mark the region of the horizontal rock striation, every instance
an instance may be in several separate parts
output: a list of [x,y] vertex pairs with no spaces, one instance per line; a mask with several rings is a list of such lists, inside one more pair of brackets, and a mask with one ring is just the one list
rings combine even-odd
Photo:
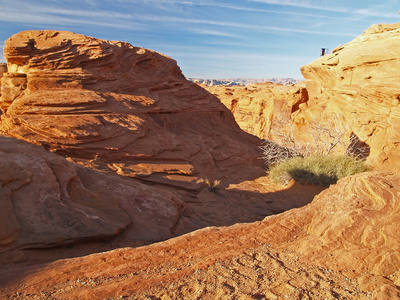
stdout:
[[[248,177],[247,168],[256,168],[262,174],[262,162],[258,159],[260,153],[257,147],[260,141],[240,130],[231,114],[218,99],[197,85],[185,79],[181,71],[174,60],[159,53],[122,42],[106,41],[68,32],[50,31],[25,31],[13,36],[5,42],[4,51],[8,64],[8,72],[4,74],[0,104],[3,113],[0,125],[2,131],[12,136],[45,146],[50,151],[69,156],[84,164],[89,164],[88,159],[92,160],[90,166],[124,175],[192,190],[198,190],[201,178],[216,178],[224,176]],[[143,172],[142,164],[154,166]]]

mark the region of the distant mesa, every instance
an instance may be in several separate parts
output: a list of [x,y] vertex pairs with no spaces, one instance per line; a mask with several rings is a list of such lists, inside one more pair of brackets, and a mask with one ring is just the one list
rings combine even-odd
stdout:
[[257,83],[269,83],[267,82],[287,85],[299,83],[302,80],[299,80],[291,78],[273,78],[265,79],[243,78],[220,79],[205,79],[193,78],[189,78],[192,82],[199,83],[208,86],[215,86],[219,85],[226,86],[245,85]]

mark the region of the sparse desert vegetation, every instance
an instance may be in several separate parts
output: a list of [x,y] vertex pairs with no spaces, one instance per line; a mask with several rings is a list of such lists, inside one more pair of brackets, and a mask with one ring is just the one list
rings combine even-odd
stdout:
[[276,163],[270,167],[268,173],[270,178],[275,182],[282,184],[286,184],[293,179],[302,184],[323,185],[328,185],[336,183],[341,178],[363,172],[368,171],[369,167],[361,160],[350,156],[342,155],[311,155],[304,157],[295,157]]

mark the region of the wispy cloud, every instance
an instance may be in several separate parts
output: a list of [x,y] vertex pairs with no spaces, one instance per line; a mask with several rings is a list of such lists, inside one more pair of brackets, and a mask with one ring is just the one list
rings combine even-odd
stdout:
[[[55,8],[44,4],[35,3],[34,5],[28,2],[22,3],[8,2],[7,5],[2,5],[0,12],[0,20],[4,22],[41,25],[53,25],[57,26],[64,25],[91,25],[98,26],[102,28],[130,29],[134,28],[138,30],[143,26],[137,22],[132,21],[132,15],[125,13],[118,13],[109,11],[75,10],[59,8]],[[21,6],[25,7],[22,11]],[[120,20],[117,22],[114,20]]]
[[366,17],[381,17],[386,18],[399,19],[399,17],[400,17],[398,13],[386,12],[381,11],[383,10],[379,10],[372,8],[365,8],[361,9],[358,9],[354,11],[354,14]]
[[221,36],[225,37],[229,37],[240,38],[240,36],[227,32],[220,31],[216,30],[211,30],[205,29],[193,28],[188,30],[194,33],[208,35]]
[[0,18],[3,22],[18,23],[25,24],[48,25],[60,26],[61,25],[92,25],[104,28],[104,27],[120,29],[130,29],[134,28],[137,30],[141,28],[141,24],[134,22],[122,22],[118,23],[114,22],[99,21],[69,18],[45,14],[29,15],[29,13],[20,12],[0,11]]
[[168,17],[156,15],[138,15],[134,17],[142,20],[149,20],[155,22],[170,22],[192,24],[203,24],[214,25],[224,27],[246,28],[248,29],[268,31],[288,32],[301,33],[321,35],[342,36],[350,36],[354,38],[355,34],[338,32],[327,32],[310,30],[298,28],[291,28],[276,26],[267,26],[251,24],[242,23],[210,20],[189,18],[172,17]]
[[268,4],[284,6],[291,6],[301,8],[303,8],[321,10],[335,12],[348,12],[348,10],[342,7],[332,6],[326,4],[322,5],[321,4],[321,0],[316,3],[312,1],[302,0],[247,0],[245,1],[264,3],[264,4]]

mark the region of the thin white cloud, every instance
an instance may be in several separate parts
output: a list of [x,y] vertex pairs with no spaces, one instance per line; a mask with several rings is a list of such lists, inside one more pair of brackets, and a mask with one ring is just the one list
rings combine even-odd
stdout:
[[269,31],[288,32],[301,33],[321,35],[340,36],[348,36],[353,37],[357,34],[334,32],[328,32],[318,31],[296,28],[291,28],[275,26],[268,26],[249,24],[233,22],[226,22],[210,20],[198,19],[194,19],[175,17],[170,17],[150,15],[138,15],[134,17],[137,19],[147,20],[155,22],[167,22],[200,24],[217,25],[215,26],[227,27],[244,28],[258,30]]
[[228,32],[226,32],[214,30],[202,29],[194,28],[188,30],[194,33],[208,35],[220,36],[227,37],[231,37],[240,38],[239,36]]
[[340,12],[344,13],[349,11],[346,8],[342,7],[333,6],[327,5],[321,5],[322,2],[320,1],[317,2],[318,4],[312,1],[304,0],[248,0],[246,1],[257,2],[267,4],[286,6],[292,6],[300,8],[314,9],[319,10],[335,12]]
[[131,19],[132,15],[131,14],[123,13],[119,13],[107,11],[94,11],[80,10],[62,9],[46,7],[42,7],[41,9],[37,11],[38,13],[47,14],[56,14],[69,16],[80,17],[85,17],[106,18],[116,18]]
[[61,25],[93,25],[104,28],[104,27],[120,29],[131,29],[133,28],[137,30],[141,28],[140,24],[131,22],[127,23],[104,22],[98,21],[87,20],[68,18],[47,15],[43,14],[43,15],[28,16],[28,14],[16,12],[10,14],[5,12],[0,11],[0,19],[4,22],[27,24],[46,25],[60,26]]
[[359,9],[355,10],[354,14],[366,17],[374,17],[399,19],[399,14],[397,13],[391,13],[383,12],[379,10],[371,8],[362,8],[364,9]]
[[[22,9],[6,6],[0,10],[0,20],[4,22],[41,25],[53,25],[57,26],[64,25],[92,25],[102,27],[121,29],[133,29],[140,30],[143,26],[137,22],[131,21],[132,16],[127,14],[122,14],[100,11],[102,12],[94,12],[63,9],[56,9],[44,6],[26,7],[28,8],[23,10]],[[125,19],[124,21],[117,22],[113,21],[116,19],[120,20]]]

